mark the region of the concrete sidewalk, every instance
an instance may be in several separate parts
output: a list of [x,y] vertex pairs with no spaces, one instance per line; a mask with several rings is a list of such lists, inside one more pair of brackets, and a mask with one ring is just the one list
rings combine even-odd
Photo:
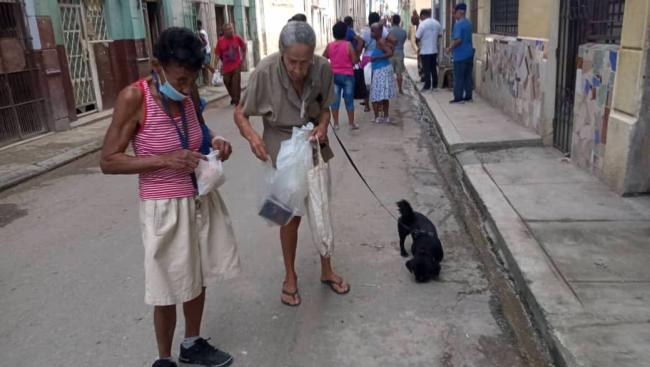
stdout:
[[[9,188],[36,176],[68,163],[85,155],[95,152],[101,148],[102,140],[112,116],[112,109],[83,117],[72,124],[72,129],[61,132],[45,134],[29,140],[16,143],[0,149],[0,191]],[[200,93],[210,104],[228,98],[225,86],[216,87],[208,86],[200,88]],[[242,75],[242,89],[246,88],[250,73],[245,71]]]
[[[421,92],[456,165],[462,168],[464,189],[480,209],[484,221],[486,234],[496,246],[512,275],[516,286],[536,325],[547,342],[557,364],[571,366],[646,366],[650,360],[650,259],[650,197],[623,198],[617,195],[592,175],[576,167],[557,150],[541,146],[541,137],[514,123],[511,119],[476,96],[474,104],[450,105],[451,95],[449,91]],[[407,59],[407,69],[411,78],[417,80],[416,61]]]

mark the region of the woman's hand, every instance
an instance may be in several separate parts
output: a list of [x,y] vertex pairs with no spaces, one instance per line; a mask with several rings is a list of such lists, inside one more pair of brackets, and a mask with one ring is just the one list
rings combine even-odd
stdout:
[[165,167],[169,169],[186,172],[190,173],[194,171],[198,164],[200,160],[207,160],[207,158],[198,152],[184,149],[178,150],[159,156],[162,160]]
[[309,140],[309,141],[313,143],[318,141],[319,142],[324,142],[327,138],[327,131],[328,125],[326,124],[319,124],[319,125],[315,127],[311,133]]
[[232,153],[232,146],[228,141],[221,137],[215,137],[212,141],[212,148],[219,151],[219,158],[221,161],[225,161],[229,159],[229,158]]
[[262,161],[266,162],[269,158],[265,145],[262,139],[257,134],[253,134],[248,140],[252,151],[256,157]]

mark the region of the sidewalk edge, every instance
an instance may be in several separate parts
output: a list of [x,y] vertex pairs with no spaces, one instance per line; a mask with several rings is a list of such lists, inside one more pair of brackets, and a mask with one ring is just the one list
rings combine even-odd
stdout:
[[[531,287],[533,283],[511,250],[512,245],[507,242],[508,235],[504,233],[495,219],[494,207],[492,211],[477,186],[477,180],[485,180],[488,190],[492,189],[496,195],[492,202],[503,201],[498,204],[501,210],[511,211],[512,225],[517,228],[512,229],[523,237],[527,237],[539,247],[539,244],[527,227],[524,221],[519,217],[480,163],[477,159],[469,159],[470,164],[461,162],[463,154],[472,154],[476,146],[459,146],[448,141],[434,111],[421,93],[416,90],[418,96],[433,118],[434,127],[444,143],[448,155],[462,171],[462,184],[465,188],[464,193],[477,209],[484,223],[483,235],[490,242],[494,244],[504,258],[506,270],[510,273],[517,292],[521,298],[535,328],[536,327],[547,346],[555,364],[562,367],[578,365],[571,353],[565,348],[549,319],[549,312],[540,303]],[[569,308],[577,306],[575,298],[565,289],[557,291],[559,298],[567,304]],[[558,277],[551,273],[545,278],[551,282]],[[508,144],[498,146],[500,148],[509,148]],[[407,76],[412,83],[415,83],[411,77]],[[565,288],[561,284],[560,288]],[[516,217],[512,216],[512,212]]]

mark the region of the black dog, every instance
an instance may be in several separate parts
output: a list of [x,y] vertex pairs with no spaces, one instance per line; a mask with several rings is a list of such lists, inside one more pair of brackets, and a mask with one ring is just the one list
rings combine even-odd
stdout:
[[440,263],[444,257],[442,245],[434,225],[427,217],[420,213],[414,211],[411,206],[405,199],[397,203],[401,216],[398,221],[398,230],[400,241],[400,246],[401,256],[405,257],[409,256],[404,247],[405,238],[410,234],[413,240],[411,250],[413,258],[406,262],[406,266],[410,272],[414,274],[416,282],[426,282],[439,276],[440,270]]

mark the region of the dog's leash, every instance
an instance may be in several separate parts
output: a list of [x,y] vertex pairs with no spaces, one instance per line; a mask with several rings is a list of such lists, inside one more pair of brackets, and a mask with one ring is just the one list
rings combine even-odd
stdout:
[[349,153],[347,149],[338,135],[335,129],[332,130],[338,142],[351,165],[366,187],[374,197],[382,208],[395,220],[401,225],[398,219],[387,207],[382,201],[373,189],[369,184],[366,179],[360,171]]
[[419,229],[414,230],[408,227],[400,222],[397,216],[394,215],[382,201],[376,193],[374,189],[370,186],[368,182],[361,172],[352,158],[349,152],[338,135],[335,129],[332,130],[335,136],[345,155],[355,171],[366,187],[374,197],[380,206],[397,222],[399,226],[405,229],[414,234],[420,233],[429,235],[434,236],[435,234],[430,232],[418,230]]

